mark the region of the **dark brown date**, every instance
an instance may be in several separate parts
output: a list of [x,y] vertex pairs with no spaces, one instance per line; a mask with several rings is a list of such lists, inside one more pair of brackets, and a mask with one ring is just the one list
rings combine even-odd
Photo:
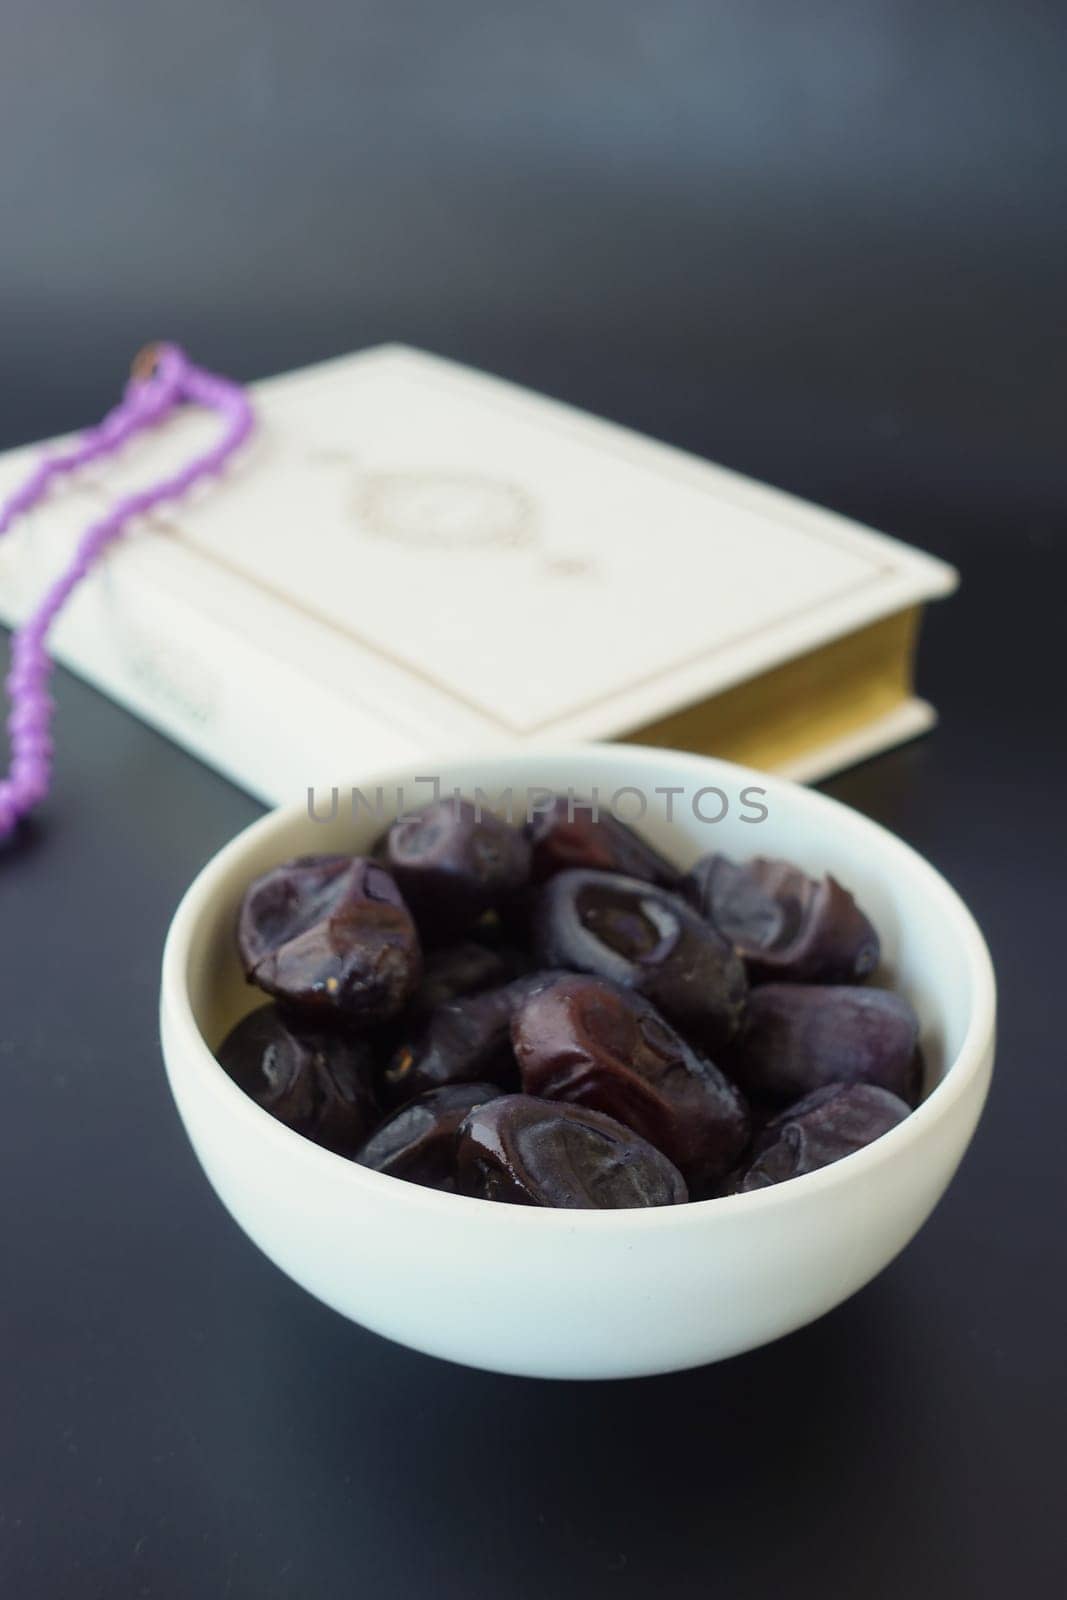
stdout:
[[529,881],[530,846],[520,830],[467,800],[442,800],[396,822],[385,837],[383,856],[422,932],[435,939],[465,932],[487,911],[506,902]]
[[459,1192],[488,1199],[528,1205],[586,1209],[613,1209],[683,1203],[688,1197],[684,1179],[667,1157],[623,1124],[594,1110],[512,1094],[480,1106],[468,1115],[459,1131],[456,1160],[457,1184]]
[[460,1124],[472,1109],[499,1096],[501,1091],[491,1084],[474,1083],[470,1084],[450,1084],[430,1091],[407,1103],[385,1120],[355,1153],[355,1160],[361,1164],[392,1176],[444,1191],[454,1191],[456,1139]]
[[466,941],[432,950],[425,955],[422,981],[410,1004],[408,1015],[412,1017],[426,1016],[438,1007],[454,1000],[505,984],[520,974],[521,969],[507,953],[473,941]]
[[527,997],[516,1010],[511,1033],[525,1093],[590,1107],[621,1121],[666,1154],[682,1172],[688,1184],[703,1189],[720,1181],[735,1165],[748,1142],[749,1124],[744,1099],[718,1068],[696,1052],[644,998],[593,976],[563,976]]
[[266,1111],[305,1137],[342,1154],[350,1154],[363,1142],[378,1116],[372,1085],[371,1047],[367,1041],[313,1025],[271,1003],[249,1014],[232,1029],[216,1052],[222,1066],[238,1086]]
[[677,884],[679,877],[677,868],[610,812],[595,811],[590,802],[560,794],[548,810],[539,810],[525,828],[532,847],[532,879],[541,882],[563,870],[580,869],[619,873],[632,878],[671,887]]
[[395,1051],[384,1074],[384,1097],[395,1105],[445,1084],[478,1081],[490,1082],[506,1089],[518,1088],[518,1073],[511,1042],[511,1022],[517,1005],[552,974],[535,973],[499,987],[452,1001],[438,1007],[408,1041],[403,1042]]
[[801,1100],[767,1124],[756,1145],[755,1158],[739,1183],[740,1192],[751,1192],[818,1170],[872,1143],[909,1115],[909,1108],[899,1097],[875,1085],[858,1084],[832,1084]]
[[747,989],[744,967],[729,941],[676,895],[658,886],[614,874],[574,870],[559,873],[540,888],[532,919],[534,951],[542,965],[595,974],[644,995],[681,1032],[712,1054],[728,1042],[738,1030]]
[[325,856],[299,858],[276,868],[255,880],[244,896],[238,923],[238,947],[246,977],[266,992],[307,1013],[340,1014],[356,1022],[373,1024],[397,1015],[415,989],[421,974],[421,952],[415,926],[394,882],[378,863],[362,857]]
[[703,857],[683,880],[683,891],[700,913],[730,939],[745,961],[752,982],[783,980],[817,983],[854,983],[866,978],[877,966],[881,947],[875,930],[850,893],[829,875],[814,880],[785,861],[757,858],[740,866],[721,853]]
[[778,1104],[795,1100],[833,1082],[862,1082],[874,1084],[908,1101],[916,1097],[919,1020],[905,997],[883,989],[777,983],[757,986],[750,994],[744,1025],[726,1062],[731,1074],[749,1096]]

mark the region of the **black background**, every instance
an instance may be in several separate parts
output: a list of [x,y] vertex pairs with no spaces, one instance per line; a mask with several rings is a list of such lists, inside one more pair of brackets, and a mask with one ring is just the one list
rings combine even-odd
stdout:
[[957,562],[963,590],[929,616],[919,679],[944,716],[936,735],[842,776],[827,787],[915,842],[960,887],[990,937],[1003,993],[998,1079],[976,1143],[938,1213],[901,1260],[847,1306],[777,1346],[689,1375],[607,1386],[541,1384],[470,1373],[392,1347],[323,1310],[277,1274],[238,1234],[202,1180],[167,1100],[154,1014],[161,942],[172,907],[199,864],[258,809],[248,799],[66,675],[59,674],[57,789],[37,821],[0,853],[0,1406],[0,1579],[12,1595],[91,1596],[579,1595],[952,1597],[1057,1591],[1062,1567],[1064,1114],[1062,1015],[1065,264],[1067,151],[1062,6],[1032,4],[814,3],[319,4],[7,0],[0,47],[0,315],[3,333],[0,445],[92,421],[115,396],[134,348],[165,335],[219,368],[247,378],[383,339],[400,338],[504,373],[872,522]]

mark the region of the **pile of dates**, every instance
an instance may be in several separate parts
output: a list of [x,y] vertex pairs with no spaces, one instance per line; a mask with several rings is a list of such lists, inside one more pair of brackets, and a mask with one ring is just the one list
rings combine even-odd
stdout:
[[813,879],[784,861],[707,855],[685,874],[619,820],[562,796],[523,828],[461,800],[439,801],[390,827],[370,857],[310,856],[285,863],[252,882],[241,905],[237,946],[247,979],[271,998],[234,1027],[217,1052],[231,1078],[265,1110],[309,1139],[375,1170],[445,1191],[527,1205],[575,1208],[655,1206],[760,1189],[818,1169],[866,1145],[905,1118],[922,1093],[917,1015],[902,996],[865,983],[879,963],[879,936],[850,893],[830,876]]

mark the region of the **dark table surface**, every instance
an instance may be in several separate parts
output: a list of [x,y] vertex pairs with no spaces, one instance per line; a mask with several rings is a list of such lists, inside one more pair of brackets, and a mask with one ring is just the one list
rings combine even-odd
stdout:
[[[928,616],[919,677],[944,718],[936,734],[836,778],[828,790],[901,833],[943,869],[972,905],[992,945],[1002,991],[1002,1044],[989,1109],[955,1183],[920,1237],[874,1284],[822,1321],[769,1348],[690,1374],[601,1386],[512,1380],[465,1370],[408,1352],[345,1322],[289,1283],[243,1238],[207,1188],[169,1101],[156,1040],[157,968],[166,923],[191,874],[258,809],[247,797],[68,675],[59,673],[57,787],[39,819],[0,857],[3,1287],[0,1309],[0,1571],[12,1596],[416,1596],[811,1596],[932,1597],[1054,1593],[1063,1535],[1065,1087],[1061,1017],[1064,769],[1060,661],[1067,560],[1050,520],[1035,513],[1021,525],[978,496],[946,516],[943,502],[842,472],[835,501],[958,562],[964,587]],[[766,474],[804,488],[787,457],[766,452]]]
[[421,344],[554,393],[911,539],[959,564],[963,589],[928,616],[919,683],[943,714],[936,734],[835,779],[829,790],[907,837],[956,883],[987,932],[1001,981],[1001,1043],[992,1096],[974,1144],[938,1212],[899,1260],[849,1304],[778,1345],[691,1374],[602,1386],[504,1380],[419,1357],[344,1322],[287,1282],[237,1231],[202,1178],[167,1095],[156,1033],[157,970],[166,922],[194,871],[258,809],[235,789],[67,675],[58,674],[57,785],[36,823],[0,855],[0,1589],[17,1600],[332,1600],[333,1596],[616,1600],[951,1600],[1064,1593],[1066,1088],[1063,1036],[1065,503],[1063,264],[1067,249],[1063,14],[1055,0],[871,0],[851,6],[614,0],[532,6],[519,0],[321,0],[321,4],[12,0],[0,60],[1,311],[0,447],[93,420],[113,398],[131,352],[160,335],[238,377],[258,376],[391,337]]

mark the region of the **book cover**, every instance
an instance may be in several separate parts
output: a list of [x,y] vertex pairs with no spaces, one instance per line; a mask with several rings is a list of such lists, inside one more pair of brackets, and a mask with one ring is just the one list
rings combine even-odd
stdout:
[[[701,746],[700,708],[719,707],[705,741],[759,757],[761,721],[778,717],[765,764],[801,777],[815,777],[929,725],[930,709],[910,694],[909,658],[918,606],[955,586],[953,569],[897,541],[689,455],[498,380],[416,351],[390,345],[253,385],[260,426],[249,449],[216,484],[135,529],[75,595],[53,638],[59,658],[265,800],[443,749],[640,735]],[[0,543],[0,616],[15,621],[49,581],[87,521],[115,495],[174,467],[211,435],[212,418],[190,412],[61,493]],[[17,482],[34,452],[20,449],[0,459],[0,495]]]

